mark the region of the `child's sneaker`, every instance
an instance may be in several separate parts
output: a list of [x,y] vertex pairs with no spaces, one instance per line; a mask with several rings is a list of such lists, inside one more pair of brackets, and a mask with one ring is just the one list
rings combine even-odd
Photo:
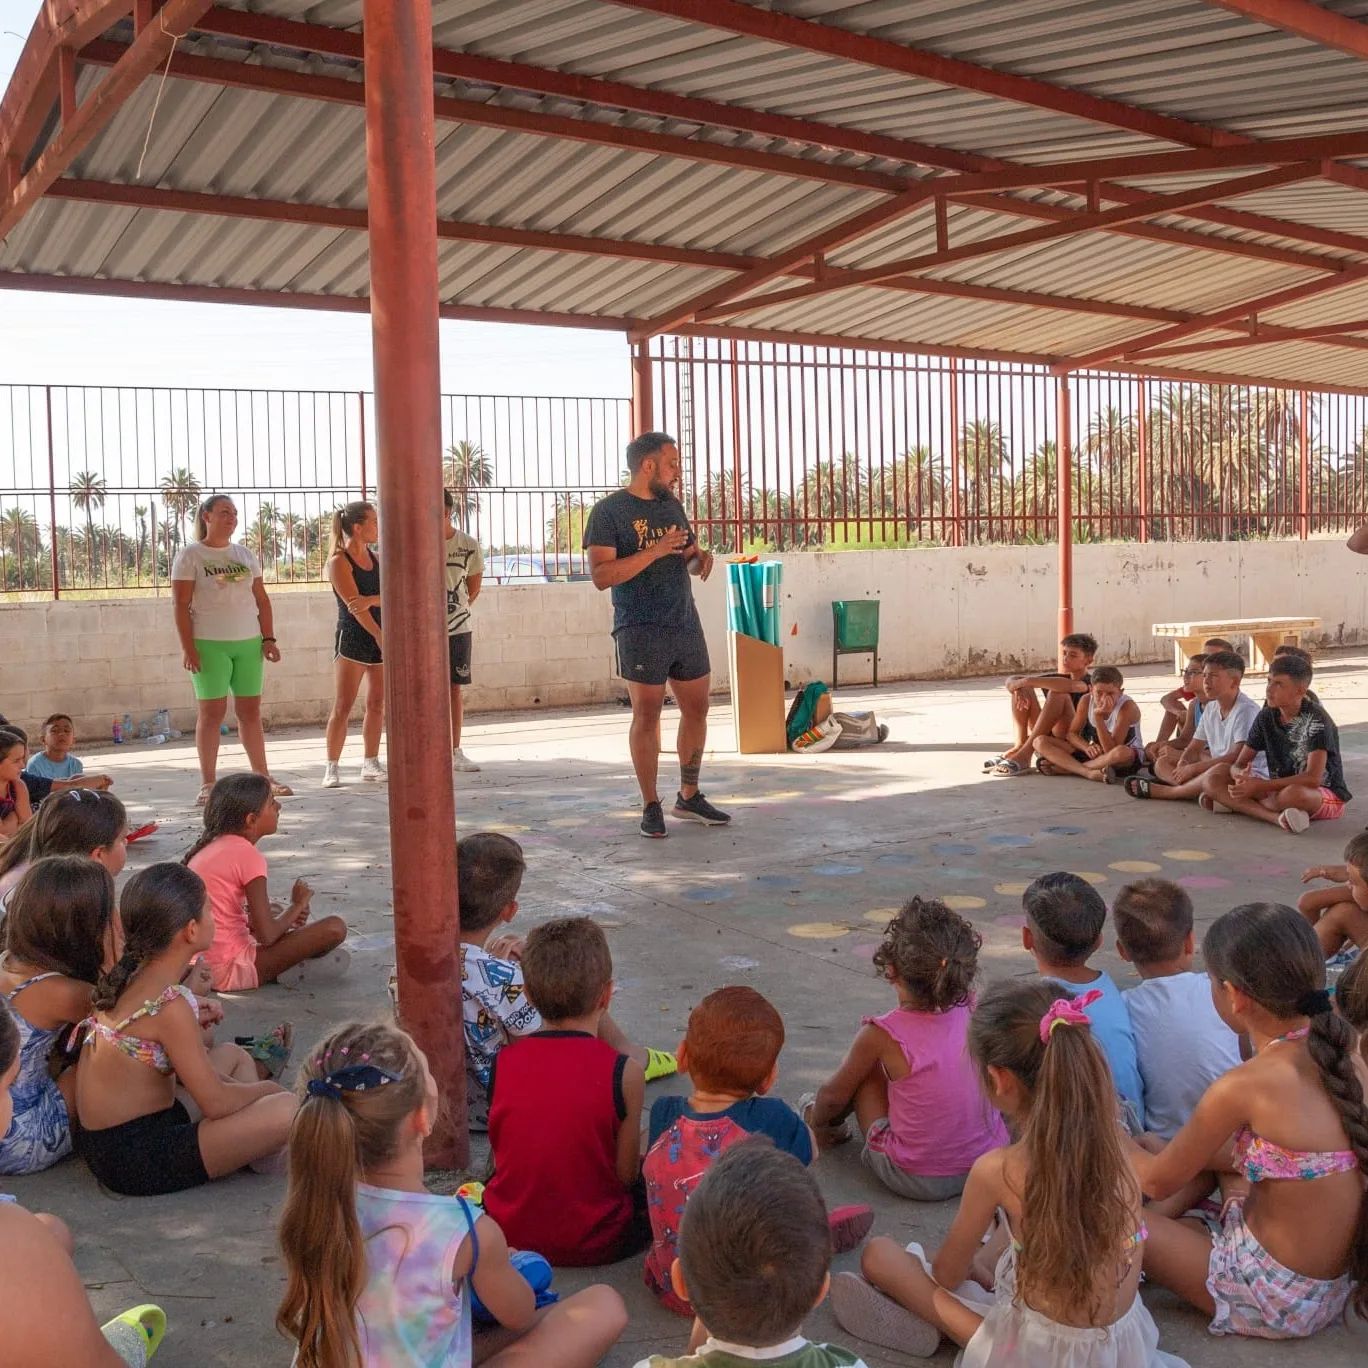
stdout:
[[1311,821],[1309,814],[1299,808],[1287,808],[1280,812],[1278,820],[1280,826],[1286,831],[1292,834],[1301,834],[1307,830]]
[[325,771],[322,781],[322,788],[334,788],[342,785],[339,763],[330,761],[325,763]]
[[388,777],[386,769],[378,757],[364,757],[360,773],[361,780],[368,782],[386,782]]

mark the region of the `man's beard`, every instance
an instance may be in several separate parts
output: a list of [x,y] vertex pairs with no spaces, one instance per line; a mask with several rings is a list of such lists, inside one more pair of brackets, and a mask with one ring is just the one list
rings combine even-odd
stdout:
[[670,485],[657,478],[651,480],[649,487],[650,491],[654,498],[659,499],[664,499],[673,497],[673,491]]

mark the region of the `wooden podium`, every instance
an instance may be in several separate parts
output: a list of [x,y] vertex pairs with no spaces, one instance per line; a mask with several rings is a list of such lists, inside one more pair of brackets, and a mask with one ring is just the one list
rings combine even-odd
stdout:
[[787,752],[783,659],[782,647],[771,645],[757,638],[728,631],[731,689],[736,750],[743,754],[780,754]]

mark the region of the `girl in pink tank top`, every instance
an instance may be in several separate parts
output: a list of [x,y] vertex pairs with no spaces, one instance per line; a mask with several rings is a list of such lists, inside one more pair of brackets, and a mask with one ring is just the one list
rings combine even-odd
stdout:
[[891,1191],[914,1200],[942,1201],[959,1194],[974,1160],[1009,1140],[1000,1115],[985,1097],[967,1049],[967,1032],[981,938],[970,924],[939,901],[913,897],[890,922],[873,964],[897,992],[898,1007],[879,1016],[865,1018],[842,1064],[804,1111],[823,1147],[848,1139],[847,1118],[853,1113],[865,1139],[862,1160]]

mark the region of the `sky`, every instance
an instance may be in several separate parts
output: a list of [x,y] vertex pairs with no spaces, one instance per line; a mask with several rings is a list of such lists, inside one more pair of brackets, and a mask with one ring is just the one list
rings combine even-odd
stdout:
[[[373,382],[369,317],[303,311],[111,299],[0,290],[0,385],[10,383],[320,389],[371,389]],[[630,393],[629,354],[624,337],[597,331],[441,322],[442,388],[446,393],[611,396]],[[0,0],[0,89],[6,87],[42,0]]]

